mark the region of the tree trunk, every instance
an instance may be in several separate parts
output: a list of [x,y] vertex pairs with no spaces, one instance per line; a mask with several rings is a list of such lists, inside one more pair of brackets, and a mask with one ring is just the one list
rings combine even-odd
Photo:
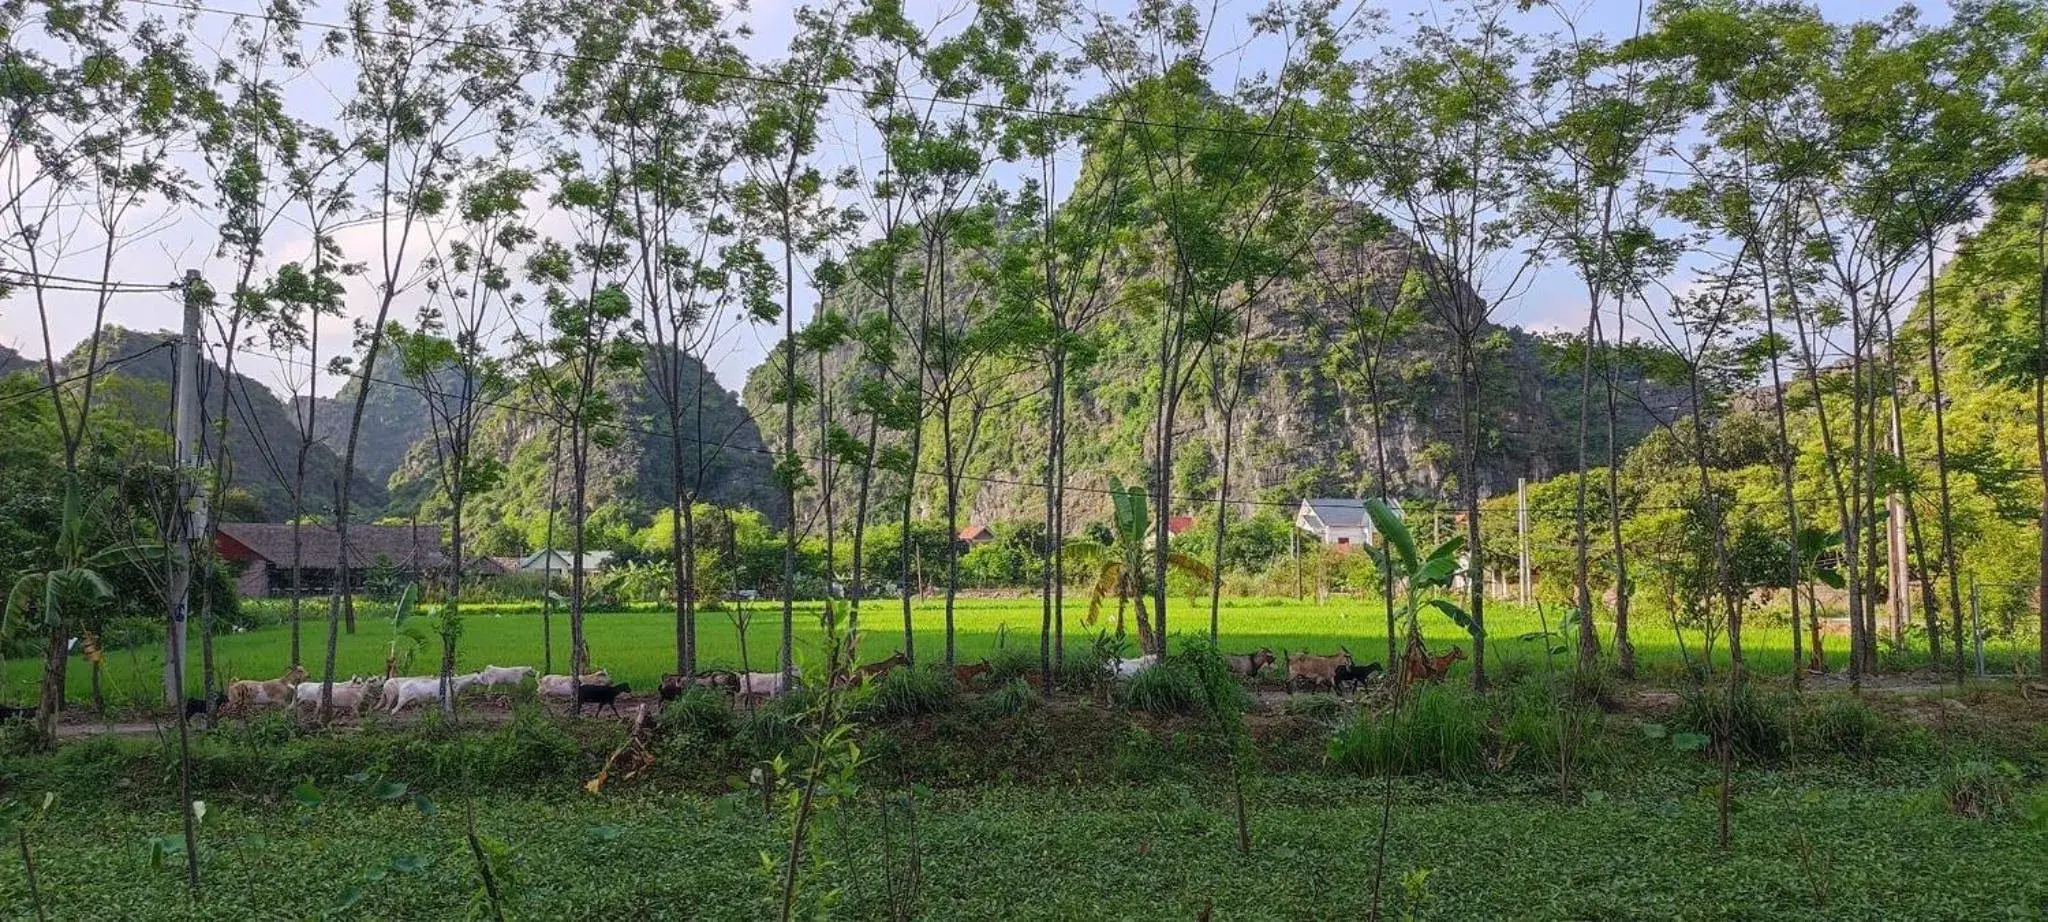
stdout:
[[1592,395],[1594,341],[1600,307],[1599,289],[1593,285],[1589,292],[1591,304],[1584,338],[1582,342],[1580,403],[1575,437],[1577,466],[1574,526],[1575,531],[1574,588],[1579,620],[1577,649],[1579,670],[1588,675],[1598,667],[1599,642],[1590,586],[1590,548],[1588,530],[1588,415],[1584,410]]
[[1469,616],[1471,620],[1470,634],[1473,642],[1473,687],[1482,690],[1486,687],[1484,611],[1484,553],[1481,538],[1481,529],[1477,458],[1479,450],[1478,409],[1478,376],[1473,353],[1473,331],[1461,331],[1458,345],[1460,370],[1459,409],[1465,443],[1463,491],[1467,516],[1467,545],[1470,562],[1467,575]]
[[1776,453],[1781,492],[1788,518],[1787,569],[1786,579],[1792,643],[1791,681],[1795,690],[1802,686],[1802,652],[1799,589],[1802,579],[1800,543],[1801,523],[1796,495],[1793,462],[1794,447],[1790,437],[1775,324],[1775,306],[1770,288],[1769,259],[1760,260],[1759,268],[1763,286],[1762,304],[1766,336],[1772,346],[1769,359],[1773,409],[1780,444]]
[[2037,221],[2037,244],[2040,272],[2037,288],[2036,319],[2037,334],[2034,369],[2034,422],[2038,471],[2042,496],[2039,520],[2039,564],[2036,587],[2039,624],[2038,675],[2048,676],[2048,189],[2044,189],[2044,195]]
[[1964,616],[1961,601],[1957,556],[1954,544],[1950,479],[1946,459],[1946,415],[1940,356],[1942,346],[1936,299],[1936,245],[1931,235],[1927,238],[1928,259],[1927,308],[1928,356],[1935,428],[1935,465],[1937,473],[1942,559],[1947,585],[1947,598],[1953,619],[1952,639],[1954,644],[1956,674],[1959,685],[1965,678]]
[[794,316],[794,242],[791,216],[786,206],[782,216],[785,301],[783,315],[785,330],[783,367],[786,405],[784,415],[782,483],[788,524],[785,530],[781,600],[782,618],[778,668],[786,685],[794,671],[793,643],[796,564],[798,548],[796,490],[797,471],[795,439],[796,425],[797,361]]
[[[1633,588],[1628,577],[1627,558],[1622,531],[1622,503],[1619,482],[1620,451],[1617,437],[1618,421],[1618,348],[1609,348],[1607,359],[1606,391],[1607,479],[1610,538],[1614,563],[1615,617],[1615,648],[1618,673],[1624,678],[1635,678],[1635,649],[1629,634],[1629,612]],[[1617,309],[1617,347],[1621,345],[1625,334],[1625,310]]]

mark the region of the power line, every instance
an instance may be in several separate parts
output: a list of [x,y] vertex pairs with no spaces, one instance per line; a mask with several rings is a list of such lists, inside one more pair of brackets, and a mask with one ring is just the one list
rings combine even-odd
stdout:
[[107,294],[120,293],[137,293],[160,294],[178,290],[182,283],[177,281],[155,286],[137,283],[119,282],[73,277],[48,273],[36,273],[10,268],[0,268],[0,273],[14,278],[0,278],[0,284],[25,285],[43,289]]
[[110,360],[89,371],[62,378],[50,383],[41,384],[33,388],[12,393],[0,399],[0,405],[6,405],[31,398],[63,387],[69,384],[106,374],[120,366],[143,358],[159,350],[176,346],[176,340],[167,340],[127,356]]
[[[735,445],[728,440],[711,440],[619,423],[597,423],[590,426],[620,433],[674,440],[772,458],[785,454],[770,448]],[[953,475],[957,479],[974,483],[1042,490],[1044,482],[964,473]],[[486,406],[560,422],[544,409],[497,400],[470,398]],[[443,394],[409,381],[370,376],[366,382],[397,387],[440,400],[458,396]],[[1285,500],[1265,500],[1250,498],[1223,498],[1229,504],[1294,509],[1309,497]],[[1462,513],[1468,511],[1458,506],[1405,499],[1400,504],[1415,511]],[[1748,507],[1774,508],[1783,506],[1783,499],[1720,502],[1723,509]],[[1166,497],[1198,508],[1216,504],[1220,497],[1170,494]],[[1695,507],[1682,504],[1637,504],[1629,506],[1630,512],[1659,511],[1686,511]],[[901,473],[895,469],[832,457],[833,465]],[[245,347],[242,352],[304,367],[310,363]],[[1066,491],[1107,496],[1115,492],[1106,488],[1065,484]],[[1796,498],[1801,505],[1821,505],[1834,502],[1832,494]],[[1576,517],[1576,512],[1554,514],[1532,508],[1531,515],[1555,518]],[[789,452],[792,457],[811,462],[827,461],[826,456]],[[916,476],[946,478],[945,471],[912,469]],[[1157,495],[1147,489],[1147,496]]]
[[[887,95],[905,102],[955,106],[975,110],[1104,124],[1269,139],[1336,146],[1364,146],[1387,155],[1417,157],[1427,153],[1426,149],[1353,136],[1341,137],[1266,128],[1190,124],[1089,112],[919,94],[898,88]],[[660,62],[604,57],[536,47],[517,47],[457,37],[415,35],[383,29],[296,18],[293,25],[350,32],[474,50],[511,51],[567,62],[600,64],[777,87],[868,97],[876,95],[872,88]],[[128,3],[189,12],[276,23],[275,14],[229,10],[197,3],[179,3],[168,0],[122,0]],[[1857,183],[1839,179],[1827,181],[1829,185],[1862,191],[1897,194],[1906,191],[1881,183]],[[1708,178],[1698,170],[1642,167],[1638,173],[1693,179]]]

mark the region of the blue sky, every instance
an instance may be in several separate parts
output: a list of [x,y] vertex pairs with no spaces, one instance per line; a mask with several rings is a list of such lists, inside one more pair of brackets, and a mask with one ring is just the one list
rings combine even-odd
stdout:
[[[115,276],[123,281],[168,282],[190,266],[200,267],[218,284],[226,281],[227,264],[212,258],[211,226],[181,211],[139,216],[131,225],[148,231],[115,256]],[[1579,282],[1566,268],[1541,268],[1520,295],[1496,306],[1496,320],[1543,331],[1583,325],[1584,303]],[[1578,31],[1625,38],[1633,30],[1639,8],[1633,0],[1586,0],[1537,8],[1515,17],[1517,27],[1528,34],[1557,31],[1566,17],[1576,20]],[[1218,82],[1276,65],[1271,48],[1239,44],[1245,20],[1264,0],[1235,0],[1218,6],[1212,47],[1223,49],[1213,64]],[[722,328],[706,356],[726,388],[736,390],[777,339],[780,330],[731,323]],[[286,85],[291,104],[315,115],[336,110],[352,79],[346,70],[329,63],[293,77]],[[763,59],[777,55],[793,29],[792,0],[755,0],[743,17],[755,33],[749,50]],[[123,294],[109,304],[108,322],[145,329],[173,328],[178,322],[177,303],[165,294]],[[0,342],[33,357],[43,354],[41,334],[32,304],[19,297],[0,304]],[[89,330],[93,305],[89,295],[59,295],[51,336],[59,353],[67,350]],[[826,160],[834,165],[855,163],[871,155],[874,147],[850,118],[840,117],[827,128]],[[1381,12],[1397,35],[1411,18],[1449,15],[1450,5],[1402,0],[1367,7]],[[306,374],[253,354],[237,361],[243,368],[281,393],[288,377],[303,384]],[[95,277],[102,254],[97,248],[81,245],[45,271]],[[204,46],[221,45],[232,17],[200,12],[187,27]],[[305,256],[308,236],[286,230],[274,237],[267,260],[274,264]],[[1825,0],[1817,5],[1831,17],[1842,20],[1879,15],[1893,8],[1843,0]],[[342,245],[359,259],[374,251],[375,227],[360,227],[341,232]],[[933,18],[956,9],[961,0],[908,0],[912,15]],[[312,21],[340,21],[340,6],[332,4],[308,14]],[[411,296],[399,300],[397,320],[408,321],[421,300]],[[371,299],[366,285],[351,292],[351,311],[358,314]],[[807,317],[815,301],[807,287],[798,297],[798,321]],[[1946,4],[1924,6],[1923,18],[1935,23],[1947,18]],[[321,394],[332,393],[340,382],[322,374],[313,383]],[[249,0],[218,0],[220,9],[257,10]],[[339,330],[322,331],[332,344]],[[1124,4],[1107,4],[1104,13],[1121,9]],[[138,6],[136,13],[162,12]]]

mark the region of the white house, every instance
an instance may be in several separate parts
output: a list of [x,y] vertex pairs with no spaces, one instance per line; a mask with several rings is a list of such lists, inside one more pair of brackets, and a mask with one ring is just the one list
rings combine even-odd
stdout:
[[[1294,522],[1297,528],[1314,536],[1327,545],[1335,547],[1376,544],[1378,536],[1366,511],[1364,498],[1312,498],[1301,501]],[[1389,506],[1399,515],[1401,508],[1398,500],[1389,500]]]
[[[543,550],[532,553],[520,561],[517,569],[524,571],[541,572],[546,571],[567,574],[571,567],[572,553],[564,550]],[[585,574],[598,572],[606,567],[614,555],[609,550],[591,550],[583,553],[584,569]]]

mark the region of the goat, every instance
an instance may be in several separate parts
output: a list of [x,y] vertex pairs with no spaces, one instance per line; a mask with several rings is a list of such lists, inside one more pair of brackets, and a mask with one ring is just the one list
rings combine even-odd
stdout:
[[526,680],[537,675],[537,670],[529,666],[500,667],[493,665],[488,665],[477,673],[479,678],[476,684],[480,687],[487,689],[506,687],[516,688]]
[[1291,691],[1298,681],[1306,681],[1310,687],[1327,686],[1335,691],[1338,667],[1351,666],[1355,660],[1347,648],[1340,646],[1338,654],[1325,656],[1314,655],[1304,651],[1301,655],[1290,657],[1286,665],[1288,687]]
[[1120,657],[1113,661],[1113,672],[1116,677],[1126,679],[1134,677],[1136,674],[1157,664],[1159,658],[1157,654],[1146,654],[1127,660]]
[[576,684],[588,684],[603,685],[611,683],[608,670],[600,669],[593,673],[582,675],[580,683],[572,681],[572,676],[555,674],[541,676],[537,683],[537,693],[546,697],[573,698],[573,689]]
[[1444,678],[1451,664],[1464,658],[1465,654],[1461,647],[1453,647],[1449,653],[1433,657],[1428,655],[1428,651],[1418,642],[1411,642],[1404,654],[1402,666],[1402,681],[1407,682],[1434,682]]
[[598,714],[606,708],[610,708],[615,716],[621,716],[616,706],[616,701],[619,696],[630,693],[630,686],[627,682],[609,685],[585,684],[577,688],[573,713],[580,716],[583,705],[587,703],[598,705]]
[[1354,665],[1344,665],[1337,668],[1334,674],[1335,684],[1340,693],[1347,684],[1359,687],[1374,682],[1385,672],[1380,663],[1374,662],[1362,666]]
[[859,666],[855,671],[853,677],[857,679],[875,679],[896,668],[907,665],[909,661],[906,655],[899,651],[879,661]]
[[976,664],[955,667],[953,674],[954,681],[958,686],[969,686],[975,678],[989,674],[992,670],[992,665],[984,659]]
[[658,690],[661,700],[665,702],[677,699],[691,687],[716,688],[732,691],[737,689],[739,680],[737,674],[726,670],[707,670],[688,676],[678,673],[665,674],[660,681]]
[[[354,676],[348,683],[334,683],[331,695],[331,705],[338,710],[347,710],[354,716],[360,717],[365,703],[386,684],[382,678],[367,680],[360,676]],[[301,682],[295,688],[294,707],[305,706],[317,708],[320,700],[322,682]]]
[[[187,697],[185,701],[185,717],[189,719],[203,716],[209,711],[209,702],[203,697]],[[225,691],[219,691],[214,694],[211,704],[211,709],[217,711],[225,705],[227,697]]]
[[763,696],[773,696],[782,694],[788,691],[792,683],[786,680],[781,672],[751,672],[736,674],[734,688],[740,695]]
[[36,709],[32,707],[17,707],[0,705],[0,722],[6,722],[32,719],[36,714]]
[[1271,648],[1263,648],[1251,654],[1226,654],[1223,658],[1226,665],[1233,674],[1246,678],[1255,678],[1262,669],[1275,661],[1276,657]]
[[[437,700],[439,696],[440,676],[435,676],[392,678],[385,683],[381,699],[391,700],[390,714],[396,714],[409,704],[420,701]],[[479,673],[456,674],[450,678],[450,699],[457,697],[465,690],[479,681]]]
[[303,666],[294,665],[280,678],[268,681],[243,680],[232,682],[227,689],[227,707],[235,710],[244,712],[255,707],[290,703],[293,697],[296,685],[308,676]]

